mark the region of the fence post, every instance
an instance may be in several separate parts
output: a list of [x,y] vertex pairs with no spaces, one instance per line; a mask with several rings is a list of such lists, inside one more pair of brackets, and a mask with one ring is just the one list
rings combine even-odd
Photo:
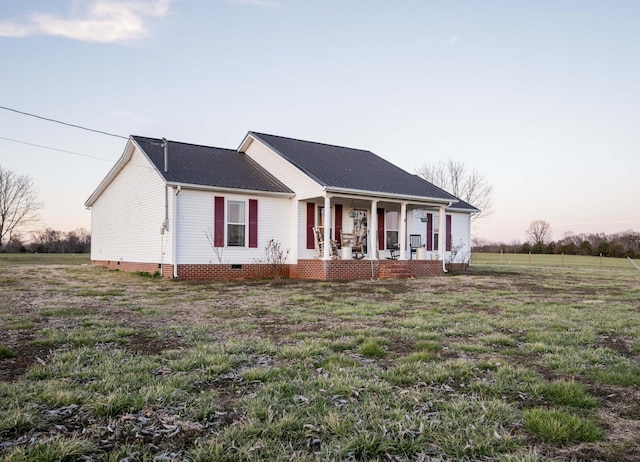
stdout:
[[600,266],[601,270],[603,266],[603,262],[602,253],[600,253]]
[[564,267],[564,253],[562,253],[562,267]]
[[529,258],[528,256],[529,260],[529,265],[531,265],[531,252],[529,252]]

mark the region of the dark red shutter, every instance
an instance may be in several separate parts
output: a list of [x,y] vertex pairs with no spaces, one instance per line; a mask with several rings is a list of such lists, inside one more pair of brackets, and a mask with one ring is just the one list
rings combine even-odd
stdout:
[[258,248],[258,201],[254,199],[250,199],[249,202],[249,248]]
[[377,211],[377,220],[378,242],[378,250],[385,250],[385,243],[384,228],[385,230],[384,217],[385,219],[384,209],[378,208]]
[[335,223],[334,230],[335,228],[334,240],[336,240],[339,248],[340,248],[341,241],[342,219],[342,210],[343,208],[341,204],[335,204]]
[[306,249],[315,249],[315,240],[313,228],[315,225],[315,203],[307,203],[306,216]]
[[427,212],[426,238],[426,250],[428,251],[432,251],[433,249],[433,214]]
[[451,219],[451,215],[446,215],[446,251],[451,251],[452,247],[452,239],[451,224],[452,226]]
[[214,247],[224,247],[225,245],[224,239],[225,231],[225,222],[224,218],[225,214],[224,206],[225,202],[224,197],[216,196],[214,200]]

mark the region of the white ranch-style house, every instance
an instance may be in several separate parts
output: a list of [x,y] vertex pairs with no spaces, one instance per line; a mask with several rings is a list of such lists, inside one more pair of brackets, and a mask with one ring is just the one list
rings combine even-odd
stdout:
[[[470,217],[477,209],[417,176],[403,170],[369,151],[252,132],[248,132],[237,149],[225,149],[131,135],[121,157],[85,203],[92,210],[92,260],[94,264],[125,271],[160,272],[164,277],[229,279],[279,276],[318,279],[352,279],[423,276],[441,273],[451,266],[466,267],[470,254]],[[266,256],[266,249],[276,244],[284,252],[281,259]]]

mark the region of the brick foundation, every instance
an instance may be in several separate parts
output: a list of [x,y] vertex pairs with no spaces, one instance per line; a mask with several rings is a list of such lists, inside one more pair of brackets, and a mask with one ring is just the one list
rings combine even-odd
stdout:
[[196,264],[192,265],[178,265],[178,278],[183,279],[201,279],[224,280],[273,278],[279,277],[284,278],[290,278],[290,265],[246,264]]
[[333,280],[338,279],[346,280],[417,277],[432,276],[443,274],[442,261],[430,260],[409,260],[405,261],[391,260],[333,260],[329,261],[319,260],[299,260],[297,265],[291,265],[291,277],[301,279]]
[[[329,261],[319,260],[299,260],[297,265],[239,264],[204,264],[178,265],[178,279],[193,280],[201,279],[222,280],[255,279],[280,277],[285,278],[321,280],[354,280],[388,278],[401,278],[435,276],[443,274],[442,262],[437,260],[409,260],[405,261],[391,260],[333,260]],[[150,273],[161,272],[163,277],[173,278],[173,265],[162,265],[151,263],[142,263],[119,261],[104,261],[94,260],[93,265],[129,272],[141,271]],[[458,271],[468,270],[468,264],[447,265],[449,270]]]
[[93,260],[91,264],[98,266],[105,267],[109,269],[118,270],[126,272],[144,272],[152,274],[157,272],[161,273],[163,277],[169,278],[173,277],[173,265],[169,264],[150,263],[146,263],[123,261],[115,261]]

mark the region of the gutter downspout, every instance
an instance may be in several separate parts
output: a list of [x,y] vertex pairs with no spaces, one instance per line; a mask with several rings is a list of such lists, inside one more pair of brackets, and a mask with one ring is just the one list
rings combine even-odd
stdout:
[[[440,218],[439,216],[440,223],[440,230],[439,237],[441,241],[438,246],[442,249],[440,251],[442,254],[442,268],[444,273],[448,272],[446,268],[445,258],[446,252],[446,219],[445,210],[453,204],[453,202],[449,202],[448,206],[440,208]],[[443,235],[442,231],[445,231],[443,240],[442,237]]]
[[177,236],[178,202],[178,196],[181,191],[181,186],[177,186],[176,191],[174,197],[173,212],[173,216],[172,220],[173,224],[172,241],[172,248],[173,270],[173,277],[178,279],[178,269],[177,246]]
[[[164,220],[162,226],[166,232],[169,230],[169,222],[168,211],[169,207],[168,202],[168,190],[169,186],[166,183],[166,177],[165,179],[165,213]],[[163,143],[162,146],[164,149],[164,174],[168,173],[168,142],[166,138],[162,138]]]

